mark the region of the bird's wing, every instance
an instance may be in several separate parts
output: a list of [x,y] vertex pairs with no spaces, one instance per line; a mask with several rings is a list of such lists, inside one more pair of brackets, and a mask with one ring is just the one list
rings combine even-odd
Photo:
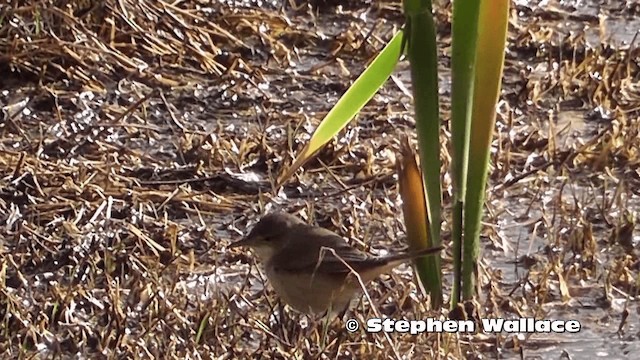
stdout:
[[[303,241],[290,242],[292,244],[287,251],[282,252],[274,257],[274,264],[286,264],[286,266],[276,266],[280,271],[295,272],[303,272],[307,273],[320,272],[326,274],[333,274],[337,276],[346,276],[352,269],[358,272],[369,269],[374,266],[385,265],[386,259],[378,258],[350,246],[343,238],[327,229],[316,227],[307,226],[302,230],[297,232],[297,236],[310,239],[314,239],[307,242]],[[286,261],[279,261],[284,259],[285,254],[308,254],[311,253],[319,254],[319,256],[300,256],[297,258],[286,257]]]

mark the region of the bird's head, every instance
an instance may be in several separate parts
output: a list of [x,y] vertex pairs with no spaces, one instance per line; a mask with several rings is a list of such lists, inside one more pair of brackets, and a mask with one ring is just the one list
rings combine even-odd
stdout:
[[253,249],[261,261],[268,261],[273,255],[277,253],[286,246],[289,240],[292,229],[297,225],[304,224],[301,220],[294,216],[280,212],[274,212],[263,216],[260,220],[252,229],[246,237],[230,245],[229,248],[232,248],[244,246]]

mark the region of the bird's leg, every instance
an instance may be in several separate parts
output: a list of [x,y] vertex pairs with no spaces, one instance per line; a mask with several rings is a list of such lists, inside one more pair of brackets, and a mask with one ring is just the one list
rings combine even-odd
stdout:
[[345,307],[341,309],[334,309],[334,305],[332,302],[329,307],[326,311],[321,314],[322,324],[321,343],[321,350],[324,351],[326,346],[330,344],[327,340],[328,336],[328,331],[334,320],[341,321],[344,317],[346,313],[349,308],[349,302]]
[[280,299],[277,300],[278,315],[277,322],[279,323],[283,338],[287,343],[291,343],[291,339],[289,339],[289,325],[291,322],[284,309],[284,305]]
[[348,337],[350,333],[348,331],[344,331],[345,327],[344,321],[347,311],[349,308],[348,304],[340,313],[340,316],[334,319],[340,323],[337,326],[336,338],[335,338],[333,343],[338,344],[342,344]]
[[324,315],[322,319],[322,329],[320,345],[320,352],[323,353],[326,345],[326,340],[329,324],[329,319],[331,318],[331,314],[333,313],[332,309],[333,305],[331,303],[329,307],[324,313]]
[[338,314],[337,318],[344,322],[346,314],[349,309],[350,301]]

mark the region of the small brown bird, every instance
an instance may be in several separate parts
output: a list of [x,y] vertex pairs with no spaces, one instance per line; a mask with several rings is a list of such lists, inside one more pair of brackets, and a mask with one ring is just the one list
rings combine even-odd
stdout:
[[347,308],[353,296],[361,291],[361,285],[351,271],[358,273],[364,285],[380,275],[409,260],[441,251],[441,247],[425,249],[415,252],[406,252],[383,256],[375,256],[359,250],[351,246],[341,237],[332,231],[319,227],[309,225],[294,216],[284,213],[275,212],[266,215],[259,221],[245,238],[230,245],[230,247],[247,246],[254,250],[265,269],[266,275],[278,295],[290,306],[303,313],[322,313],[328,310],[335,314]]

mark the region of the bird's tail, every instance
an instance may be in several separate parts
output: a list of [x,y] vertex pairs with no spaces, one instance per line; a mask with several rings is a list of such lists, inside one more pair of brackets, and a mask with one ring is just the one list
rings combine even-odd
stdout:
[[397,266],[409,260],[437,253],[444,248],[441,246],[428,248],[415,251],[403,252],[383,257],[379,257],[375,258],[375,261],[370,262],[360,269],[357,269],[365,282],[367,282]]
[[413,259],[422,257],[428,255],[432,255],[440,252],[443,248],[443,246],[435,246],[437,247],[432,247],[419,250],[413,251],[404,252],[388,256],[386,259],[389,263],[393,263],[402,262]]

